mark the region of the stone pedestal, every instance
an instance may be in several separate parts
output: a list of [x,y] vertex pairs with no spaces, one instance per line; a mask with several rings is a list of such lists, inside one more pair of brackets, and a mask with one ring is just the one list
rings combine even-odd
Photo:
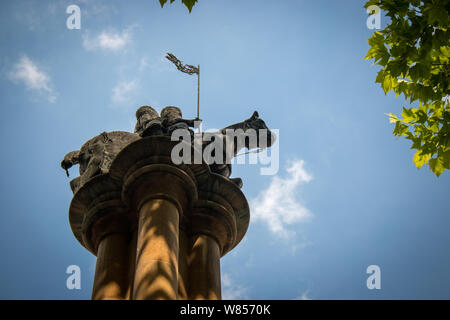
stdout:
[[[107,174],[96,176],[85,183],[75,195],[70,207],[70,221],[73,232],[82,245],[98,257],[92,299],[221,299],[220,259],[240,242],[247,229],[249,221],[249,210],[247,202],[239,187],[227,178],[210,172],[209,166],[205,164],[187,164],[175,165],[171,160],[171,151],[178,142],[171,141],[170,137],[154,136],[134,141],[128,145],[115,157]],[[192,159],[196,151],[192,149]]]

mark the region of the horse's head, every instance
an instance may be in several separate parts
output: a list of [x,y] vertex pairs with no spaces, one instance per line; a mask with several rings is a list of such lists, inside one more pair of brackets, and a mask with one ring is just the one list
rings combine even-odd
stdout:
[[[257,137],[257,141],[258,147],[271,147],[276,140],[276,136],[268,127],[264,121],[259,116],[258,112],[256,111],[255,110],[251,117],[244,121],[245,125],[244,124],[245,129],[243,130],[247,131],[248,129],[252,129],[256,131]],[[264,135],[262,135],[260,130],[265,130],[267,139],[266,143],[265,144],[259,139],[264,137]],[[246,148],[250,147],[247,145],[248,141],[246,138]]]

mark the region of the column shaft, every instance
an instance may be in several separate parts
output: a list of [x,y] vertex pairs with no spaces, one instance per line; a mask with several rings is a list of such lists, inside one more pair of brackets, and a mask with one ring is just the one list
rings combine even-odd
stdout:
[[207,299],[212,300],[221,299],[220,259],[220,251],[218,243],[212,238],[206,235],[201,234],[192,237],[192,241],[193,243],[189,259],[189,299]]
[[129,257],[128,261],[129,265],[129,272],[128,277],[130,285],[129,288],[129,299],[132,300],[134,287],[134,282],[136,263],[137,238],[137,230],[132,231],[132,235],[129,246]]
[[179,245],[178,268],[178,300],[184,300],[188,299],[188,282],[189,278],[188,271],[188,265],[189,243],[189,238],[184,230],[180,229],[179,232]]
[[171,202],[165,199],[151,199],[144,204],[139,211],[138,233],[136,255],[136,265],[133,288],[133,299],[145,300],[150,299],[177,299],[178,285],[178,277],[179,213],[177,207]]
[[92,300],[120,300],[129,299],[129,289],[130,283],[129,279],[128,258],[128,235],[125,233],[111,233],[103,238],[99,244],[97,254],[97,260],[92,295]]

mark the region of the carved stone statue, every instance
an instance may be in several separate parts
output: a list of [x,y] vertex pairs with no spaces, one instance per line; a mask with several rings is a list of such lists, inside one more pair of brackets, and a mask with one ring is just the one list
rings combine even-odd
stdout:
[[160,135],[162,134],[162,123],[161,119],[158,114],[157,111],[150,106],[141,106],[136,112],[136,117],[137,121],[134,132],[141,136]]
[[[224,147],[224,159],[231,159],[237,156],[242,149],[247,148],[252,152],[267,148],[272,146],[276,139],[275,134],[269,129],[265,123],[259,116],[258,112],[255,110],[251,117],[244,121],[226,127],[215,133],[206,133],[224,139],[223,143]],[[227,164],[224,160],[224,163],[220,164],[215,163],[210,165],[211,171],[222,175],[228,178],[231,174],[231,164]],[[226,138],[227,132],[229,129],[234,130],[235,134],[233,142]],[[231,180],[241,187],[242,187],[242,180],[239,178],[232,178]],[[209,144],[211,143],[210,139],[203,139],[203,149]],[[263,130],[266,132],[266,136],[260,135],[258,130]],[[244,142],[242,144],[238,143],[239,139]],[[233,148],[228,144],[233,143]],[[251,150],[256,148],[261,148],[257,150]],[[264,142],[262,138],[266,138]],[[257,143],[252,144],[252,141]]]
[[74,193],[88,180],[92,177],[96,175],[108,172],[111,164],[117,154],[128,144],[139,139],[139,135],[133,133],[120,131],[104,132],[86,142],[79,150],[68,152],[61,163],[61,167],[66,170],[68,176],[68,169],[74,165],[79,164],[79,168],[80,176],[72,180],[70,183],[71,188]]
[[174,130],[179,129],[185,129],[190,131],[193,133],[188,127],[194,127],[194,121],[202,121],[199,119],[182,119],[182,111],[178,107],[172,106],[168,106],[163,108],[161,112],[161,116],[165,134],[170,136]]
[[174,130],[179,129],[183,129],[190,130],[189,127],[194,127],[194,121],[202,121],[199,119],[183,119],[181,110],[175,106],[168,106],[162,109],[160,118],[157,111],[150,106],[142,106],[137,110],[136,115],[137,122],[135,128],[135,133],[139,134],[142,137],[157,135],[171,135]]
[[[143,137],[155,135],[170,135],[175,129],[184,129],[189,130],[192,136],[193,132],[189,127],[194,127],[194,121],[202,121],[198,119],[183,119],[181,110],[177,107],[167,106],[161,112],[161,118],[151,106],[141,106],[136,113],[137,122],[135,128],[135,133],[119,131],[104,132],[86,142],[79,150],[68,152],[60,164],[69,176],[68,169],[74,165],[79,164],[80,176],[70,182],[71,189],[74,193],[88,180],[94,176],[108,172],[112,162],[120,151],[129,144]],[[202,133],[203,138],[207,134],[218,139],[223,139],[224,152],[223,163],[214,163],[210,165],[211,171],[229,178],[231,173],[231,165],[224,160],[234,158],[244,148],[250,149],[270,147],[275,140],[275,136],[255,111],[251,117],[244,121],[226,127],[216,132]],[[210,143],[212,139],[202,139],[202,151]],[[242,188],[242,180],[238,178],[231,178],[233,182]],[[226,137],[229,129],[234,132],[233,141]],[[265,129],[266,135],[259,135],[259,129]]]

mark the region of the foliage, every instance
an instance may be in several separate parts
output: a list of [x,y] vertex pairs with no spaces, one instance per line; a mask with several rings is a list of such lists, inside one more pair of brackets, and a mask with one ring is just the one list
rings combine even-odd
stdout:
[[[188,9],[190,14],[192,8],[197,1],[198,0],[182,0],[182,2]],[[168,0],[159,0],[162,8],[167,1]],[[170,3],[172,3],[176,0],[170,0]]]
[[376,82],[380,83],[386,95],[391,90],[398,96],[403,94],[405,98],[405,104],[409,98],[409,104],[416,107],[404,107],[401,115],[389,114],[390,121],[395,124],[393,134],[398,137],[404,137],[412,141],[411,149],[416,149],[413,161],[418,168],[427,165],[438,176],[446,169],[450,169],[450,132],[449,85],[449,60],[450,56],[449,17],[450,0],[368,0],[364,7],[367,8],[372,5],[378,6],[391,19],[385,28],[373,34],[368,40],[370,47],[365,59],[374,59],[374,62],[382,67],[376,78]]

